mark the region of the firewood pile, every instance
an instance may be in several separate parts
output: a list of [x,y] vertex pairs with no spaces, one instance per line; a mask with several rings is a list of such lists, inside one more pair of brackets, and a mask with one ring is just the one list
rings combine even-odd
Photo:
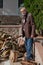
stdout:
[[[7,58],[12,60],[12,58],[14,62],[15,61],[17,60],[17,57],[19,57],[19,56],[21,52],[23,57],[24,53],[24,48],[25,50],[24,46],[19,45],[22,43],[18,44],[18,41],[17,41],[19,37],[21,37],[21,35],[19,36],[13,37],[10,35],[4,32],[4,34],[1,30],[0,39],[0,60],[6,60]],[[13,51],[15,52],[12,52]],[[17,55],[17,54],[18,54],[19,55]],[[11,58],[10,59],[10,57],[11,57]],[[16,58],[16,59],[15,60],[15,58]]]
[[[24,40],[22,39],[20,39],[18,43],[18,37],[19,39],[22,35],[14,37],[13,37],[10,35],[4,32],[4,34],[1,30],[0,37],[0,61],[2,62],[4,59],[6,62],[6,59],[10,59],[11,62],[17,62],[18,58],[23,57],[26,51],[25,52]],[[32,61],[33,62],[27,61],[29,62],[25,61],[21,61],[21,64],[24,65],[37,65],[37,63]]]

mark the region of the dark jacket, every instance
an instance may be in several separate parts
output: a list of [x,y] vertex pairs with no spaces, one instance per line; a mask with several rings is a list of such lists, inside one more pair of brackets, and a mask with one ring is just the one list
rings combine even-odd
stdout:
[[[34,24],[34,20],[32,14],[30,13],[29,14],[26,14],[26,16],[24,17],[25,18],[25,23],[22,23],[22,34],[23,34],[23,37],[25,36],[26,38],[30,38],[32,34],[33,36],[35,36],[35,24]],[[22,18],[23,19],[23,18]],[[23,20],[22,21],[23,21]]]

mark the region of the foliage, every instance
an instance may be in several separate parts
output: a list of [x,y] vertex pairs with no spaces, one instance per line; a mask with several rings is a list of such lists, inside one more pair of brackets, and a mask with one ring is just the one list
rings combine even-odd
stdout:
[[40,30],[38,29],[43,29],[43,0],[24,0],[24,5],[27,9],[27,11],[32,13],[33,14],[36,26],[37,29]]

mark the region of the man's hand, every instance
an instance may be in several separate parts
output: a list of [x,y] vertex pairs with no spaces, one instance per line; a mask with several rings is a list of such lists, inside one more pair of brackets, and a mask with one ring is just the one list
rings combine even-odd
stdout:
[[31,35],[31,39],[32,38],[35,36]]

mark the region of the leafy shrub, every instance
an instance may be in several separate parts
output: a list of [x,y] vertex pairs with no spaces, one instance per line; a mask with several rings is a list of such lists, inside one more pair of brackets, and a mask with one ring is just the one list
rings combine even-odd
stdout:
[[33,17],[34,17],[35,23],[37,30],[43,29],[43,0],[24,0],[24,5],[27,9],[27,11],[32,13]]

